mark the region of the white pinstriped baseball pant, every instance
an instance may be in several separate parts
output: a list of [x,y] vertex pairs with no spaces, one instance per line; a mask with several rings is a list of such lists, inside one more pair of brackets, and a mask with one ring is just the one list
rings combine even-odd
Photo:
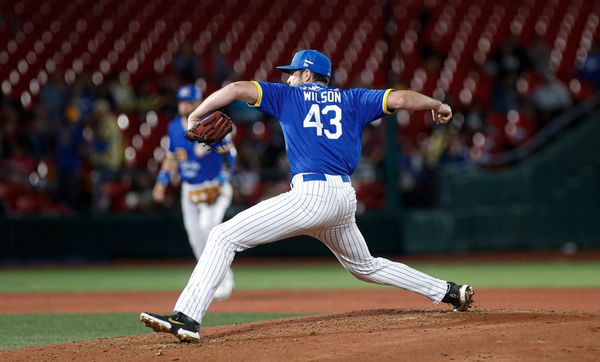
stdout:
[[355,191],[349,182],[344,182],[340,176],[326,175],[326,181],[305,181],[303,174],[297,174],[292,180],[292,190],[264,201],[240,213],[230,220],[215,227],[210,233],[206,247],[186,286],[175,305],[174,311],[183,313],[196,321],[201,322],[212,299],[215,291],[233,260],[235,253],[260,245],[299,235],[310,235],[324,242],[332,251],[346,270],[353,274],[356,278],[369,282],[394,286],[417,293],[429,298],[436,304],[440,302],[447,290],[447,283],[399,263],[382,258],[375,258],[371,256],[366,243],[355,222],[356,200]]

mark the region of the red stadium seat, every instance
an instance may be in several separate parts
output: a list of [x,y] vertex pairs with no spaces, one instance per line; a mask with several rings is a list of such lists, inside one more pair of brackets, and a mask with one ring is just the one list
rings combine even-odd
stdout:
[[6,181],[8,182],[0,182],[0,200],[10,209],[15,209],[18,200],[20,196],[30,192],[27,186],[21,183]]
[[[64,5],[58,0],[24,0],[13,2],[0,2],[0,13],[17,16],[22,26],[15,32],[0,24],[0,43],[6,44],[0,51],[0,83],[9,100],[22,100],[25,107],[36,102],[41,88],[54,68],[60,70],[70,79],[84,71],[94,75],[95,86],[124,72],[134,87],[151,79],[158,85],[161,74],[171,71],[173,59],[184,43],[190,43],[203,64],[207,95],[222,85],[210,76],[217,71],[211,48],[222,43],[225,59],[240,78],[279,81],[282,75],[273,66],[287,63],[291,54],[302,47],[321,49],[332,59],[337,76],[334,84],[344,87],[359,85],[379,88],[399,84],[410,85],[413,79],[423,93],[431,94],[438,89],[457,106],[466,106],[476,101],[485,108],[489,104],[496,75],[485,67],[498,47],[511,32],[526,46],[532,43],[536,34],[541,34],[553,52],[553,66],[559,78],[568,85],[575,100],[580,101],[594,94],[594,88],[576,78],[576,68],[591,46],[582,39],[599,39],[598,7],[595,1],[575,0],[500,2],[469,0],[444,1],[391,0],[384,9],[378,2],[355,0],[306,1],[301,7],[291,0],[272,2],[264,0],[249,1],[181,0],[174,4],[158,0],[81,0]],[[145,168],[166,129],[165,116],[159,114],[160,124],[145,138],[130,165]],[[426,115],[416,112],[407,125],[402,126],[403,141],[416,143],[418,138],[430,133],[432,125]],[[124,132],[126,146],[130,146],[144,120],[136,113],[128,113],[129,127]],[[539,81],[534,73],[525,73],[521,96],[527,96]],[[423,59],[426,51],[438,55],[442,67],[428,69]],[[385,74],[392,59],[395,65],[393,74]],[[244,126],[240,126],[236,140],[243,139]],[[500,143],[500,135],[486,135]],[[497,120],[492,116],[487,122],[496,126]]]

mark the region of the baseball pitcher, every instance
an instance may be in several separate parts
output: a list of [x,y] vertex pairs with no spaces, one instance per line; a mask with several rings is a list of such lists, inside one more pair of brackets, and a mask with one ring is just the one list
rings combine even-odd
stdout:
[[233,83],[212,94],[190,114],[188,127],[192,127],[205,115],[238,99],[278,119],[282,127],[291,168],[291,190],[249,208],[211,231],[208,244],[170,316],[142,313],[139,319],[155,331],[170,332],[183,341],[199,342],[199,327],[216,290],[237,253],[256,246],[299,235],[310,235],[325,243],[344,267],[358,279],[373,283],[389,285],[415,292],[428,298],[434,303],[449,303],[454,310],[465,311],[472,305],[473,287],[435,278],[400,263],[372,256],[362,235],[355,222],[356,198],[350,179],[359,159],[363,126],[398,109],[417,110],[431,110],[435,123],[446,123],[451,119],[452,111],[448,105],[417,92],[406,90],[339,89],[328,86],[332,71],[331,60],[316,50],[302,50],[295,54],[290,65],[277,68],[290,74],[286,85],[261,82],[239,82]]
[[[208,145],[204,143],[191,143],[184,138],[187,127],[187,119],[190,114],[199,104],[202,98],[200,89],[192,85],[187,85],[179,88],[177,94],[179,115],[168,124],[168,133],[169,145],[153,190],[153,197],[156,202],[164,202],[166,189],[171,180],[172,176],[178,174],[182,182],[181,189],[181,202],[184,224],[192,250],[197,260],[199,260],[205,248],[209,233],[212,228],[222,222],[226,210],[231,203],[233,191],[229,178],[230,172],[234,169],[235,157],[235,149],[230,137],[226,138],[217,145]],[[229,299],[234,286],[232,270],[228,268],[224,278],[214,293],[214,297],[219,300]]]

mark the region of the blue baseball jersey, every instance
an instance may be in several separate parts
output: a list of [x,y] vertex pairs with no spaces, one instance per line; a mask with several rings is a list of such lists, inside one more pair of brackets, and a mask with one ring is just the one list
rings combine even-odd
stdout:
[[[208,180],[213,180],[218,178],[223,168],[224,159],[222,154],[204,144],[188,141],[184,136],[186,131],[182,123],[182,116],[177,116],[169,123],[168,128],[169,145],[168,149],[176,158],[178,162],[178,170],[182,181],[191,184],[198,184]],[[232,153],[228,150],[232,145],[231,140],[225,138],[220,146],[225,152]]]
[[341,89],[329,87],[318,83],[304,84],[297,87],[281,84],[262,82],[253,82],[258,90],[258,99],[252,106],[278,119],[281,124],[285,140],[287,152],[291,168],[291,175],[310,172],[340,175],[349,175],[353,173],[360,158],[362,133],[365,125],[387,114],[391,114],[387,108],[387,100],[392,89],[382,90],[356,89]]

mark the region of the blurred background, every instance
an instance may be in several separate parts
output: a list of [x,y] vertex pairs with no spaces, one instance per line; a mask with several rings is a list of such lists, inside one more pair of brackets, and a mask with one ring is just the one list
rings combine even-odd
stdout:
[[[365,128],[361,161],[352,179],[359,200],[358,223],[374,253],[401,254],[446,253],[510,250],[559,250],[568,254],[600,247],[600,178],[598,90],[600,86],[600,0],[553,0],[493,1],[465,0],[308,0],[304,1],[180,0],[77,0],[67,3],[57,0],[0,1],[0,260],[17,260],[191,257],[181,219],[178,190],[171,187],[167,206],[153,203],[151,192],[166,147],[166,125],[176,114],[175,90],[181,85],[195,82],[207,95],[229,82],[240,80],[282,81],[286,78],[273,66],[288,64],[295,51],[305,48],[318,49],[330,57],[334,65],[333,86],[378,88],[413,89],[451,104],[455,118],[448,126],[435,126],[426,112],[400,112]],[[289,188],[289,167],[279,123],[240,102],[226,108],[236,123],[234,140],[240,155],[234,175],[235,197],[226,217]],[[248,251],[247,255],[312,255],[329,253],[319,242],[297,239]]]

